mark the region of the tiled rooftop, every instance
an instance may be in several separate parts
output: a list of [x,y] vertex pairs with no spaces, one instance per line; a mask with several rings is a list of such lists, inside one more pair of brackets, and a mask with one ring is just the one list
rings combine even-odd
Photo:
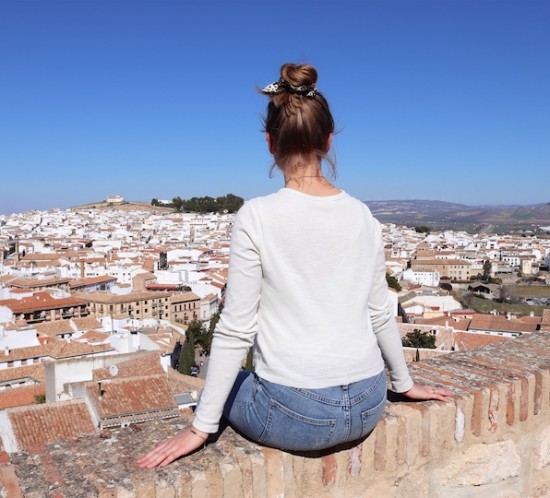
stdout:
[[[116,364],[117,368],[116,378],[125,378],[152,375],[159,375],[165,373],[161,366],[158,352],[149,352],[151,353],[141,354],[138,358],[122,362]],[[101,368],[93,370],[93,379],[95,380],[112,378],[109,368]]]
[[69,307],[81,306],[86,304],[86,302],[72,297],[55,299],[48,292],[37,292],[32,296],[19,299],[9,299],[0,301],[0,306],[5,306],[12,310],[13,313],[20,313],[64,308]]
[[48,443],[56,441],[66,440],[88,434],[94,434],[95,430],[87,408],[83,401],[68,401],[17,408],[9,410],[8,414],[17,446],[20,450],[29,451],[35,450]]
[[0,390],[0,410],[17,407],[36,404],[38,395],[39,396],[45,395],[45,387],[43,383],[23,386],[21,387],[16,387]]
[[101,381],[91,382],[86,385],[87,395],[97,411],[100,418],[138,414],[163,410],[172,409],[176,406],[165,375],[150,376],[126,378],[112,378]]

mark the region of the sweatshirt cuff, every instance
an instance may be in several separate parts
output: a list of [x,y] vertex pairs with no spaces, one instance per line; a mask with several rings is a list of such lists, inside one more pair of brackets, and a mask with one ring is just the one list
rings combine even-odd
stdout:
[[412,379],[409,374],[406,378],[399,381],[392,381],[392,384],[394,389],[396,393],[403,393],[408,391],[415,385]]
[[219,423],[215,424],[209,423],[205,423],[200,420],[196,417],[193,421],[192,426],[198,430],[208,433],[215,433],[218,431],[219,427]]

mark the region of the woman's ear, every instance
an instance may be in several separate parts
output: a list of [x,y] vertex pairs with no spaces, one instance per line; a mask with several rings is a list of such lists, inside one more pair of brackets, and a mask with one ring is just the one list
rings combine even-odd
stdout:
[[266,140],[268,144],[269,153],[274,154],[274,148],[272,139],[269,133],[266,133]]
[[330,133],[328,136],[326,146],[324,151],[322,152],[327,153],[328,153],[331,147],[333,135],[333,133]]

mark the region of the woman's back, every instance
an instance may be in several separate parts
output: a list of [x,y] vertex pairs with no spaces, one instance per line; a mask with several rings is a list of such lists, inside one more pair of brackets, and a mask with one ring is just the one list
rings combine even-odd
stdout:
[[[330,196],[312,196],[286,187],[274,194],[252,200],[242,208],[235,230],[242,231],[242,243],[240,234],[235,234],[236,251],[256,252],[261,264],[262,282],[258,316],[258,334],[256,340],[255,366],[259,375],[271,381],[287,385],[313,388],[352,382],[377,373],[384,367],[370,321],[368,303],[377,262],[383,264],[382,244],[379,227],[364,204],[343,192]],[[255,263],[250,260],[237,265],[231,271],[231,277],[239,279],[229,286],[241,295],[246,282],[239,281],[243,271],[249,271]],[[387,298],[387,290],[383,289],[383,298]]]

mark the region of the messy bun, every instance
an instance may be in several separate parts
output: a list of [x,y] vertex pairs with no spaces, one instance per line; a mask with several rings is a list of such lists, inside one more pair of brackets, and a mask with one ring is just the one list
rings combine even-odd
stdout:
[[271,141],[271,150],[274,156],[275,164],[284,171],[297,168],[311,160],[312,155],[328,161],[332,176],[336,176],[334,161],[327,156],[329,145],[329,137],[334,131],[334,121],[330,111],[328,103],[325,98],[316,88],[318,74],[316,69],[308,64],[299,65],[288,63],[281,67],[280,80],[267,86],[261,91],[270,98],[264,123],[264,131],[270,135]]
[[297,65],[288,63],[283,65],[280,72],[282,79],[295,86],[314,86],[317,82],[318,74],[315,68],[311,65],[305,64],[297,66]]

